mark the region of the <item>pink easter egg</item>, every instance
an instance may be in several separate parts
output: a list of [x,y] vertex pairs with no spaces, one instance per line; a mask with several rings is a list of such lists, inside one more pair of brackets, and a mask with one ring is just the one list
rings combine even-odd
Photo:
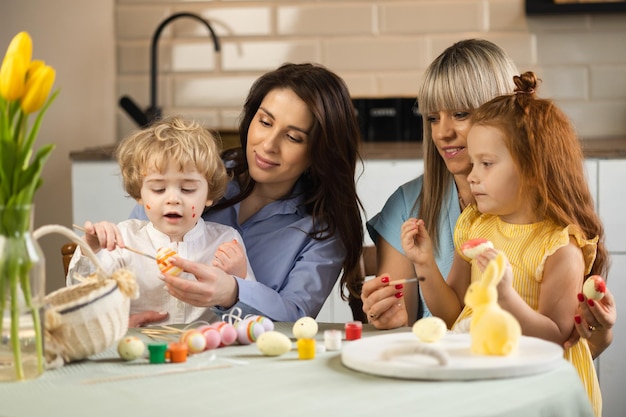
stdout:
[[180,338],[180,342],[186,344],[190,353],[198,353],[204,351],[206,347],[206,338],[201,332],[196,329],[190,329],[183,333]]
[[265,332],[264,327],[259,323],[253,320],[245,319],[238,323],[236,327],[237,331],[237,339],[240,344],[247,345],[255,342],[259,335]]
[[205,350],[215,349],[220,346],[221,342],[221,335],[218,329],[210,325],[206,325],[198,328],[199,332],[204,335],[206,342]]
[[232,345],[236,341],[238,336],[237,331],[233,325],[227,322],[221,321],[212,324],[211,326],[217,329],[221,336],[221,342],[220,347]]

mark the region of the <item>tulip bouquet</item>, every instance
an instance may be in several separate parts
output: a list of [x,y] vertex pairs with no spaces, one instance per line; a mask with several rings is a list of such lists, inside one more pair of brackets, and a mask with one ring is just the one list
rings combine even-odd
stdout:
[[[31,60],[32,50],[32,41],[28,33],[20,32],[10,42],[0,68],[0,309],[3,318],[0,324],[0,348],[9,341],[15,361],[17,379],[24,379],[24,372],[20,363],[21,349],[18,324],[19,309],[29,309],[35,331],[36,351],[39,373],[43,372],[43,345],[39,312],[33,304],[29,275],[32,265],[19,256],[18,239],[30,230],[31,213],[34,194],[42,182],[41,175],[44,164],[54,147],[51,143],[34,152],[33,147],[44,113],[59,91],[50,95],[56,74],[53,68],[38,60]],[[29,123],[29,116],[35,116],[34,121]]]

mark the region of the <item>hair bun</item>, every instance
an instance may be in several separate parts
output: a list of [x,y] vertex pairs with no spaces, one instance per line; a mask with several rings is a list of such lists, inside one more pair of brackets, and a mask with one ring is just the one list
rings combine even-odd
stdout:
[[538,83],[538,79],[532,70],[524,73],[519,76],[514,76],[513,79],[515,84],[515,88],[514,90],[515,94],[525,94],[534,95],[536,87]]

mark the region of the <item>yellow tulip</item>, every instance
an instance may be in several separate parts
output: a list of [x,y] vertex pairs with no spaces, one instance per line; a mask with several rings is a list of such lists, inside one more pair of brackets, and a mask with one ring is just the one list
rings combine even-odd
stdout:
[[29,74],[33,74],[38,68],[45,65],[45,62],[41,60],[34,60],[30,62],[27,72],[27,79]]
[[32,56],[32,40],[30,36],[27,32],[23,31],[14,36],[7,49],[5,56],[13,55],[17,55],[21,57],[24,61],[24,65],[28,66],[31,60]]
[[13,101],[21,98],[24,93],[27,69],[27,65],[22,58],[14,54],[6,55],[0,68],[0,95],[8,101]]
[[33,113],[41,108],[47,99],[55,80],[55,70],[51,67],[47,65],[40,65],[35,69],[33,73],[29,73],[25,88],[25,92],[21,101],[21,108],[24,113],[27,114]]

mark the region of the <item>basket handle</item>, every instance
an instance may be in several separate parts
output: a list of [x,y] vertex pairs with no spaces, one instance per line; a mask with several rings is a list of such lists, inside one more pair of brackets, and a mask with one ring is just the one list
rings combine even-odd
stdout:
[[80,246],[82,251],[93,263],[97,267],[99,276],[104,275],[104,269],[91,248],[80,237],[67,227],[55,224],[51,225],[44,225],[33,231],[33,236],[37,241],[42,237],[49,234],[58,233],[70,239],[75,243]]

